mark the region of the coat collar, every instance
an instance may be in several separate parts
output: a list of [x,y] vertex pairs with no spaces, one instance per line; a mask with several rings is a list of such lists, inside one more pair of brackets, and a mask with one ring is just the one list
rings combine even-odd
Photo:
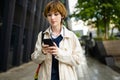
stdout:
[[[70,38],[70,32],[64,25],[62,26],[63,28],[61,35],[65,38]],[[42,33],[47,34],[51,35],[50,34],[50,31],[51,27],[50,26]]]

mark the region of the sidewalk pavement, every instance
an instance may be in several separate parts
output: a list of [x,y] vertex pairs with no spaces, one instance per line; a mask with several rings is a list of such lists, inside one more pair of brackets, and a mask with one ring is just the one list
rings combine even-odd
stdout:
[[[39,64],[35,64],[35,63],[31,61],[29,62],[24,64],[13,68],[9,70],[6,72],[4,72],[0,73],[0,80],[34,80],[34,74],[38,65]],[[79,80],[85,80],[89,80],[91,79],[87,79],[89,75],[87,75],[86,79],[85,79],[85,75],[84,77],[83,72],[79,71],[77,72],[81,72],[78,74],[82,76],[79,76]],[[84,67],[85,72],[87,70],[85,66],[81,67],[79,68],[83,69],[83,67]]]
[[23,64],[18,67],[18,66],[11,69],[6,72],[4,72],[0,73],[0,80],[34,80],[34,74],[37,67],[37,64],[36,64],[31,61],[27,63],[25,63]]
[[[38,66],[38,64],[33,63],[35,62],[30,61],[30,62],[22,64],[22,65],[15,67],[11,69],[6,72],[4,72],[0,73],[0,80],[34,80],[34,74],[36,70],[36,69]],[[77,71],[79,75],[78,79],[79,77],[79,80],[91,80],[87,78],[89,78],[89,75],[84,76],[84,73],[85,75],[87,71],[87,75],[88,73],[87,69],[85,65],[79,67],[82,68],[78,70],[80,71]],[[82,70],[86,71],[85,72],[81,71]]]
[[[88,57],[87,58],[87,66],[86,63],[82,63],[78,68],[79,68],[78,70],[78,74],[79,76],[78,75],[79,80],[120,80],[120,73],[118,73],[109,67],[103,64],[102,64],[98,61],[92,58]],[[34,80],[34,74],[36,69],[38,65],[34,63],[31,61],[29,62],[17,67],[15,67],[11,69],[6,72],[0,73],[0,80]]]

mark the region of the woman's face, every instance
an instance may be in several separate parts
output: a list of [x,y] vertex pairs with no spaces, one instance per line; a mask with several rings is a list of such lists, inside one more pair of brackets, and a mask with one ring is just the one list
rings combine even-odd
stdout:
[[60,13],[58,12],[51,12],[47,14],[47,19],[51,26],[53,27],[60,26],[61,25],[61,21],[62,17]]

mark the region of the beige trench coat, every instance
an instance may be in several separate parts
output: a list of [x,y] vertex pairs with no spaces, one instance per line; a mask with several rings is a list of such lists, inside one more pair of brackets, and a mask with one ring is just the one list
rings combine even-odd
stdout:
[[[76,68],[75,70],[76,66],[77,66],[81,63],[82,59],[81,61],[82,57],[81,58],[82,50],[82,49],[78,39],[75,34],[71,31],[70,32],[67,28],[63,27],[64,29],[63,39],[60,43],[59,50],[56,56],[55,57],[59,62],[59,72],[60,80],[79,80],[77,79]],[[39,75],[39,80],[51,80],[51,70],[52,60],[52,56],[50,54],[44,55],[41,51],[41,31],[38,36],[38,38],[36,44],[35,49],[31,56],[32,59],[35,63],[40,64],[41,64]],[[49,31],[50,27],[43,33],[45,33],[44,38],[48,38],[50,37],[50,33]]]

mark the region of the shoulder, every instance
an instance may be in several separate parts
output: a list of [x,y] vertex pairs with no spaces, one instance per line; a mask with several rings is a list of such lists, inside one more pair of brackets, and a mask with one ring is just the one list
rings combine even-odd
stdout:
[[70,30],[68,30],[65,26],[64,30],[65,28],[65,37],[75,37],[76,36],[74,32]]
[[38,37],[40,37],[42,33],[42,32],[41,30],[38,34]]

